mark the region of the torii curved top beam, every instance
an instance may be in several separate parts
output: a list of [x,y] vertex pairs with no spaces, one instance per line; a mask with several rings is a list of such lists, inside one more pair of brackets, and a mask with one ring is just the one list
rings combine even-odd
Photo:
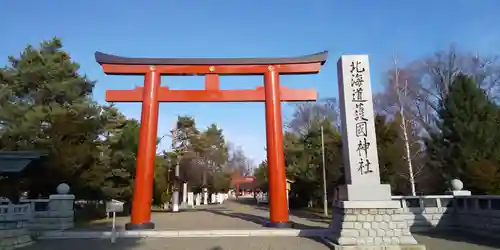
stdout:
[[98,63],[102,65],[104,64],[127,65],[276,65],[295,64],[318,63],[325,64],[328,55],[328,51],[321,52],[313,54],[296,57],[270,58],[141,58],[123,57],[104,53],[97,51],[95,54],[95,58]]

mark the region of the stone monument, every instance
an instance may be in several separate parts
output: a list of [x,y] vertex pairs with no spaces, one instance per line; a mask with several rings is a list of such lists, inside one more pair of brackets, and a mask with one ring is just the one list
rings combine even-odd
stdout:
[[332,231],[328,238],[336,245],[336,249],[425,249],[425,246],[419,245],[411,234],[407,224],[402,216],[398,216],[402,209],[399,202],[391,200],[391,185],[381,184],[380,179],[372,97],[368,55],[343,55],[338,62],[339,92],[341,109],[343,157],[345,172],[346,184],[338,188],[337,199],[333,206],[331,227]]

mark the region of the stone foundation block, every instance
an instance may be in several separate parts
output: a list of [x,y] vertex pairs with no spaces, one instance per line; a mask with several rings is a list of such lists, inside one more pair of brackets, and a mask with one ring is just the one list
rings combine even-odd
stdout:
[[381,249],[386,250],[395,250],[399,249],[412,250],[425,250],[425,245],[419,245],[411,233],[404,216],[401,216],[401,208],[344,208],[335,206],[332,212],[332,221],[330,226],[332,233],[326,238],[335,245],[335,249],[350,250],[377,250]]
[[397,246],[335,246],[334,249],[337,250],[426,250],[425,246],[421,245],[399,245]]
[[23,229],[3,229],[5,230],[0,230],[0,250],[9,250],[24,247],[33,243],[33,242],[27,230]]

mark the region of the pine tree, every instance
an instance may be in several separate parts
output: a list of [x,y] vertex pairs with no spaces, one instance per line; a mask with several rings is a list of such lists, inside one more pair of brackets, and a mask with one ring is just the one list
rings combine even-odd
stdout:
[[498,107],[488,99],[483,90],[479,88],[471,77],[464,75],[458,75],[450,87],[448,95],[444,99],[439,107],[438,114],[441,120],[439,126],[441,132],[438,134],[433,134],[427,144],[427,147],[434,165],[438,167],[445,178],[448,180],[455,178],[459,178],[471,189],[479,191],[490,192],[487,190],[483,190],[473,183],[478,183],[477,176],[477,170],[478,166],[484,166],[485,161],[492,163],[491,167],[497,168],[499,147],[498,116]]
[[27,172],[23,188],[30,190],[30,195],[35,196],[39,194],[46,195],[54,192],[56,186],[63,182],[67,183],[72,187],[72,192],[81,197],[102,197],[105,175],[111,171],[102,154],[105,149],[104,140],[106,130],[118,126],[122,122],[116,119],[121,115],[108,107],[103,107],[92,100],[92,91],[95,83],[79,73],[79,65],[71,59],[68,53],[63,50],[62,42],[57,37],[50,40],[42,42],[39,47],[27,46],[18,57],[9,57],[9,64],[0,71],[0,98],[1,150],[38,150],[49,154],[40,165]]

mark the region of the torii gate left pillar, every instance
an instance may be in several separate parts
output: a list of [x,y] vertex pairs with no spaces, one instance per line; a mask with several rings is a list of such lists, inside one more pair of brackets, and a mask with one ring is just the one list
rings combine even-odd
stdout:
[[[136,58],[122,57],[96,52],[96,60],[102,67],[105,74],[120,75],[145,75],[144,87],[139,87],[133,90],[108,90],[106,94],[106,102],[142,102],[141,121],[132,207],[131,222],[126,225],[127,230],[153,229],[154,225],[151,221],[151,206],[158,121],[159,102],[265,102],[268,171],[270,202],[270,220],[267,226],[283,228],[291,226],[288,216],[288,203],[286,193],[286,176],[284,162],[284,149],[280,101],[316,101],[316,90],[295,90],[279,86],[279,74],[314,74],[319,72],[322,65],[326,62],[327,52],[293,58],[258,58],[224,59]],[[264,75],[264,87],[248,90],[219,90],[219,75]],[[160,86],[161,75],[205,75],[205,90],[173,90]]]

